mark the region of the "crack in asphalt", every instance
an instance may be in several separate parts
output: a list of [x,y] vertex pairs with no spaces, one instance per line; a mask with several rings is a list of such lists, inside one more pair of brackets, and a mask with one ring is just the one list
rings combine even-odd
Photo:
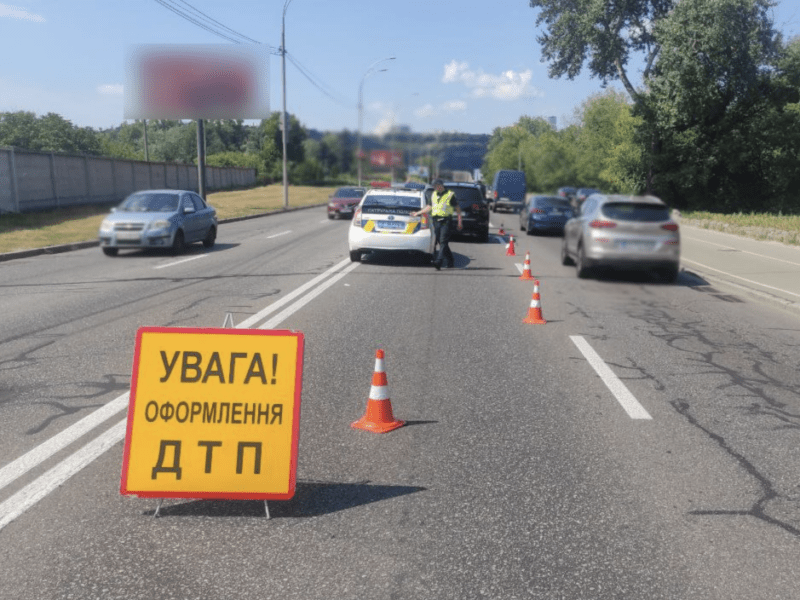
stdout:
[[782,496],[774,488],[772,482],[764,475],[743,455],[735,450],[726,442],[725,438],[717,434],[700,424],[699,420],[690,413],[690,404],[683,400],[675,400],[670,402],[677,412],[686,418],[689,423],[704,433],[717,444],[725,452],[730,456],[751,476],[757,481],[762,491],[761,497],[755,502],[749,510],[742,511],[730,510],[692,510],[689,514],[698,515],[722,515],[751,516],[768,524],[776,526],[796,537],[800,537],[800,529],[780,519],[773,517],[767,513],[767,505]]
[[41,432],[57,420],[63,417],[72,415],[88,408],[99,408],[102,404],[83,406],[70,407],[58,402],[51,402],[47,402],[39,403],[39,405],[48,405],[58,409],[60,413],[49,416],[38,425],[25,431],[25,435],[33,435]]
[[[781,380],[765,371],[766,365],[783,366],[787,363],[775,350],[761,348],[754,342],[747,340],[725,346],[715,343],[703,329],[703,320],[681,321],[661,309],[650,306],[640,313],[629,312],[630,317],[644,322],[649,326],[643,330],[655,338],[667,343],[669,347],[687,355],[688,361],[703,367],[694,376],[721,376],[725,379],[715,387],[719,391],[726,391],[729,398],[741,397],[758,399],[747,405],[734,405],[726,408],[751,417],[768,417],[777,420],[778,424],[772,431],[800,431],[800,414],[787,409],[787,404],[776,399],[774,389],[788,392],[796,396],[800,395],[800,385]],[[734,515],[751,516],[765,523],[775,526],[796,537],[800,537],[800,527],[770,513],[770,505],[785,501],[794,507],[796,503],[789,495],[783,494],[776,484],[756,466],[755,462],[711,425],[702,423],[700,417],[693,413],[691,404],[683,398],[669,401],[674,409],[694,427],[701,431],[756,480],[761,490],[760,495],[749,510],[696,510],[689,513],[695,515]],[[721,357],[737,349],[751,365],[750,371],[721,364]],[[629,365],[617,365],[622,369],[634,369],[657,384],[662,391],[666,389],[655,376],[651,375],[632,358]],[[692,341],[713,350],[694,349],[684,346],[683,341]],[[741,333],[731,327],[721,333],[740,338]],[[792,512],[797,514],[800,504]]]

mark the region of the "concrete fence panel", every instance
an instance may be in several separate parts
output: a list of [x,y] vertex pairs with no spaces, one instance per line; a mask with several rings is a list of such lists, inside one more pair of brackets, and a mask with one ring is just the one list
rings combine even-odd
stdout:
[[9,149],[0,149],[0,213],[5,212],[13,212],[18,210],[15,190],[16,188],[15,182],[12,178],[12,170],[11,165],[13,161],[13,150]]
[[[198,190],[198,169],[193,165],[166,163],[153,163],[89,156],[79,156],[27,151],[0,147],[0,212],[23,212],[78,205],[116,203],[136,190],[161,188]],[[257,182],[255,169],[206,167],[206,187],[208,191],[253,185]]]

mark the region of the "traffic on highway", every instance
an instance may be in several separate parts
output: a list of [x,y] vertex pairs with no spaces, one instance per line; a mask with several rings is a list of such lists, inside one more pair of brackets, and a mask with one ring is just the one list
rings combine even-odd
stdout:
[[[467,236],[452,240],[455,268],[438,271],[420,255],[368,251],[351,261],[350,220],[330,219],[327,205],[219,225],[214,246],[190,245],[181,252],[131,250],[111,261],[94,248],[4,261],[0,310],[5,317],[0,346],[0,598],[77,598],[784,598],[797,597],[795,570],[800,559],[798,315],[767,289],[754,295],[739,284],[771,269],[748,261],[768,261],[788,284],[767,284],[791,294],[800,259],[788,253],[773,258],[710,232],[682,226],[681,270],[672,284],[649,272],[605,272],[584,280],[561,260],[561,236],[517,236],[518,214],[493,213],[487,242]],[[524,323],[534,309],[544,318]],[[527,256],[534,281],[524,277]]]

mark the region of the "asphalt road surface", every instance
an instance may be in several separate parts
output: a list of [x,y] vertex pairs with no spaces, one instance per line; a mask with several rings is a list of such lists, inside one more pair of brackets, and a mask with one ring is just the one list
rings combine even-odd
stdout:
[[[222,225],[215,248],[194,247],[181,257],[133,252],[108,259],[97,248],[0,262],[0,599],[15,599],[505,599],[800,599],[796,568],[800,561],[800,314],[791,311],[795,255],[781,255],[760,293],[750,293],[768,267],[746,263],[768,253],[685,227],[683,272],[672,286],[643,275],[581,280],[559,260],[560,237],[517,237],[516,257],[506,256],[505,240],[493,235],[490,244],[455,241],[456,269],[437,271],[417,258],[371,256],[351,266],[346,241],[347,221],[329,221],[322,207]],[[303,331],[305,344],[296,495],[290,500],[269,502],[269,520],[260,500],[166,499],[155,519],[156,499],[120,495],[126,412],[136,332],[141,327],[220,327],[229,312],[236,326]],[[387,434],[375,434],[350,428],[367,407],[377,348],[383,350],[393,414],[408,424]],[[522,324],[534,296],[531,282],[518,279],[526,251],[537,279],[545,325]],[[733,266],[710,261],[735,254]]]

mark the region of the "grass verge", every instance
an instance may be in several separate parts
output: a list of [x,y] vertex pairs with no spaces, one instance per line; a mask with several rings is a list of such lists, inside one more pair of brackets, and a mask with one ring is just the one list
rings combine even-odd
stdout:
[[[10,252],[97,239],[100,223],[110,210],[111,206],[81,206],[43,212],[19,214],[0,214],[0,253]],[[216,209],[219,220],[265,213],[283,208],[283,188],[281,184],[244,190],[216,192],[207,194],[208,203]],[[324,204],[334,187],[289,186],[289,207],[298,207]]]
[[751,213],[720,214],[698,211],[681,213],[680,223],[706,229],[724,232],[760,240],[775,241],[787,244],[800,246],[800,216]]

